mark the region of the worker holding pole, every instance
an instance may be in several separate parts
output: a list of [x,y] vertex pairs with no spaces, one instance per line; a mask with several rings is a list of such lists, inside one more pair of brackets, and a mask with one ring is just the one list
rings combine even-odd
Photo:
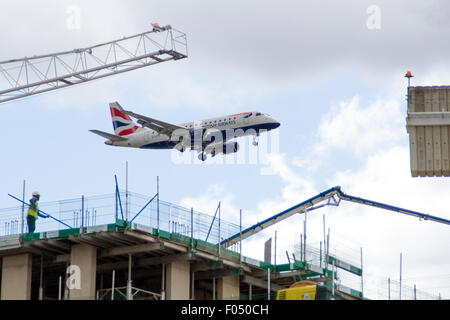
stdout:
[[35,222],[38,218],[38,216],[45,218],[48,218],[48,215],[42,214],[39,212],[38,203],[40,196],[39,192],[35,191],[37,192],[33,192],[32,197],[32,199],[30,199],[30,205],[28,209],[27,217],[28,231],[29,233],[33,233],[35,229]]
[[[35,227],[35,221],[39,215],[40,216],[46,218],[50,218],[62,224],[71,229],[72,229],[72,227],[64,222],[55,218],[49,214],[48,214],[41,210],[39,210],[37,203],[39,200],[40,196],[38,192],[34,192],[33,197],[30,201],[32,204],[29,204],[14,196],[10,194],[8,194],[9,196],[18,201],[30,207],[33,203],[35,203],[35,205],[32,209],[28,211],[27,219],[30,234],[34,231]],[[30,221],[28,218],[30,216],[32,217]],[[33,199],[37,199],[37,202],[36,200]],[[29,227],[32,226],[32,228]],[[30,230],[32,229],[33,231]]]

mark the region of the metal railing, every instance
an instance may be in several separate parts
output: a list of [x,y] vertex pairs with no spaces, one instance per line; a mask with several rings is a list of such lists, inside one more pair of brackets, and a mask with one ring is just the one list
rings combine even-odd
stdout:
[[[378,276],[371,274],[364,276],[364,298],[382,300],[431,300],[448,299],[448,296],[442,294],[436,291],[438,289],[432,289],[431,280],[428,279],[428,285],[424,285],[423,281],[416,282],[407,280],[400,281],[385,277]],[[310,245],[307,245],[305,250],[304,244],[294,244],[288,254],[281,252],[277,252],[277,264],[288,263],[290,258],[292,262],[294,257],[298,260],[307,262],[307,263],[325,268],[326,264],[326,253],[322,243],[315,242]],[[334,241],[339,241],[339,246],[333,245],[329,255],[336,256],[357,267],[362,267],[359,260],[357,247],[353,247],[348,243],[349,239],[335,238]],[[361,278],[357,275],[339,268],[334,267],[336,278],[335,283],[338,285],[361,290]],[[441,285],[447,283],[449,276],[440,282]],[[329,262],[328,268],[330,271],[333,267]],[[433,275],[428,277],[433,280]]]
[[[73,228],[88,227],[115,223],[117,218],[126,220],[138,224],[172,233],[176,233],[204,241],[208,236],[208,242],[215,244],[224,239],[240,231],[240,226],[208,214],[160,200],[154,200],[148,204],[152,197],[130,192],[119,191],[120,201],[115,194],[109,194],[56,201],[39,203],[39,209]],[[28,233],[26,217],[28,209],[26,205],[23,214],[21,206],[0,209],[0,238]],[[63,230],[70,228],[53,219],[48,219],[39,217],[36,223],[35,233]],[[238,251],[238,244],[227,249]],[[212,213],[215,208],[211,208]]]
[[127,294],[128,287],[124,286],[122,287],[103,289],[97,290],[97,294],[96,299],[99,300],[162,300],[162,295],[160,294],[141,289],[133,287],[131,287],[131,295],[129,298]]

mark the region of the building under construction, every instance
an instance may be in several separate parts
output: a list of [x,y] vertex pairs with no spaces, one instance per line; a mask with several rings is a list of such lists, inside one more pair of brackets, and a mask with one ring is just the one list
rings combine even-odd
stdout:
[[[158,194],[151,198],[128,192],[117,192],[117,194],[53,202],[41,205],[41,210],[53,218],[38,221],[38,233],[27,234],[21,216],[26,206],[2,209],[3,234],[0,238],[1,274],[1,299],[274,299],[278,290],[287,288],[296,281],[307,279],[331,286],[333,273],[331,263],[327,266],[321,262],[316,265],[295,259],[286,264],[271,264],[269,247],[269,261],[259,261],[241,255],[240,240],[234,240],[241,235],[241,239],[250,236],[249,229],[221,220],[219,204],[214,216],[201,213],[159,200]],[[361,292],[336,285],[336,294],[343,298],[354,299],[362,298]],[[361,274],[360,268],[342,264],[350,272]],[[339,266],[340,259],[329,256],[329,261],[335,266]],[[322,260],[326,260],[325,251]],[[302,212],[301,205],[297,211]]]
[[59,201],[42,204],[40,210],[52,218],[38,221],[38,232],[33,234],[26,233],[23,217],[27,205],[24,201],[21,206],[0,210],[2,214],[0,244],[1,268],[1,299],[211,299],[238,299],[242,300],[275,299],[277,292],[301,280],[310,280],[329,288],[334,299],[364,299],[362,291],[346,287],[335,282],[337,269],[362,277],[362,267],[349,264],[334,256],[328,255],[325,244],[318,260],[312,261],[302,256],[295,258],[284,264],[274,264],[271,260],[271,246],[265,248],[266,261],[260,261],[242,255],[242,241],[268,227],[295,214],[301,214],[328,205],[338,205],[341,200],[350,201],[427,219],[441,223],[450,224],[448,220],[348,195],[336,187],[327,190],[263,221],[247,228],[224,221],[221,217],[220,202],[214,215],[208,215],[159,200],[159,193],[151,197],[120,191],[116,184],[116,194]]

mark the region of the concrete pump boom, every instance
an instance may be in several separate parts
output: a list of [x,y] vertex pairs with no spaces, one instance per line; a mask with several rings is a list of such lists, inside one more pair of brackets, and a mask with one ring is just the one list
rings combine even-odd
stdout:
[[[404,214],[416,217],[423,219],[445,224],[450,225],[450,220],[430,215],[377,202],[348,195],[341,191],[341,187],[337,186],[325,191],[311,198],[260,222],[224,240],[220,244],[225,247],[228,247],[242,240],[251,236],[256,233],[277,223],[297,213],[304,213],[328,205],[339,205],[341,199],[343,200],[371,206]],[[327,199],[329,201],[324,204],[319,204]],[[336,201],[335,195],[338,199]]]

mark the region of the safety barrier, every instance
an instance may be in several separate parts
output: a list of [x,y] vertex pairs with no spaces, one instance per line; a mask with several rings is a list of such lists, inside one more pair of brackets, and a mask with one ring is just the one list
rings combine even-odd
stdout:
[[[36,223],[35,233],[64,230],[70,230],[69,226],[73,228],[90,227],[115,223],[119,218],[128,221],[133,219],[133,223],[142,225],[172,234],[198,239],[203,241],[208,239],[208,243],[216,244],[220,241],[240,231],[240,226],[219,218],[161,200],[154,200],[149,203],[152,197],[130,192],[119,191],[120,198],[113,194],[109,194],[56,201],[39,203],[39,209],[56,219],[47,219],[39,217]],[[1,239],[5,239],[15,235],[27,234],[27,206],[21,206],[0,209],[0,247],[2,243]],[[240,247],[236,245],[227,249],[237,251]]]

